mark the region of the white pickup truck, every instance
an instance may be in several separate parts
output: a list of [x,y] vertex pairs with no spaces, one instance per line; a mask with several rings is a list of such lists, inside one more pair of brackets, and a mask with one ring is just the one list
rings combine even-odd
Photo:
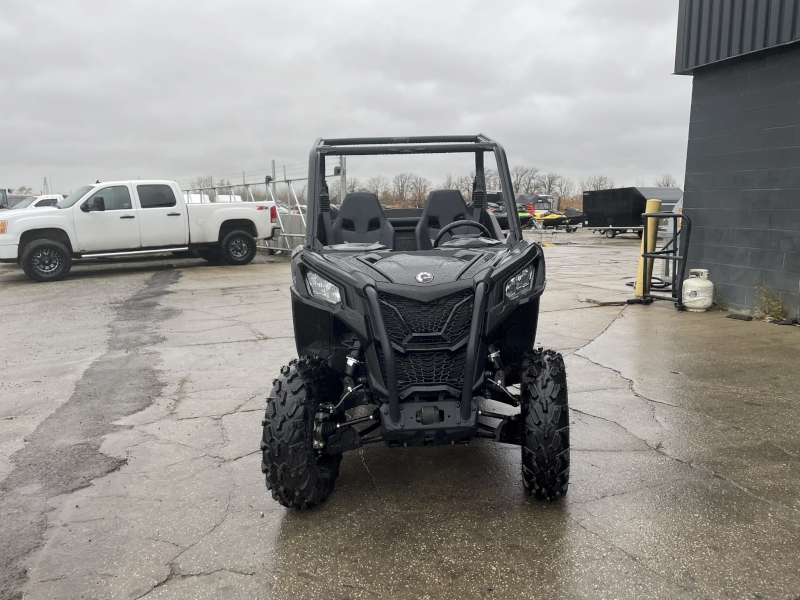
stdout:
[[279,227],[276,209],[272,202],[252,202],[187,204],[177,183],[169,181],[137,181],[108,182],[82,187],[53,207],[32,211],[0,211],[0,262],[20,264],[27,275],[36,281],[51,281],[64,277],[69,272],[73,259],[154,254],[170,252],[182,257],[197,255],[209,261],[223,261],[232,265],[247,265],[256,255],[256,239],[272,239]]

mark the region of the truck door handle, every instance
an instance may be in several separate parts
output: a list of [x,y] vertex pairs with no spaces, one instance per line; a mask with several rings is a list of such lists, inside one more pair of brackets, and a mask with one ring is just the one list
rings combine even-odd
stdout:
[[181,213],[168,213],[167,216],[180,216]]
[[123,215],[119,218],[122,219],[133,219],[136,217],[132,215]]

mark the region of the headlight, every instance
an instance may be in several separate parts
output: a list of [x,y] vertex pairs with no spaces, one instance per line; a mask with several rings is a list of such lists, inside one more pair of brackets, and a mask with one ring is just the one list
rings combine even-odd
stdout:
[[7,221],[0,221],[0,234],[5,234],[7,230]]
[[333,283],[313,272],[309,271],[306,276],[306,281],[310,292],[313,297],[320,299],[332,304],[336,304],[341,302],[341,297],[339,288]]
[[507,298],[512,299],[530,290],[532,286],[533,278],[533,268],[532,265],[523,269],[505,283],[505,293]]

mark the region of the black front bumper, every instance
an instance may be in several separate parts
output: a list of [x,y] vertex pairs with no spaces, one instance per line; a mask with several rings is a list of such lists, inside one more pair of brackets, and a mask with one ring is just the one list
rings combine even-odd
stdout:
[[[363,349],[369,389],[382,401],[381,418],[384,438],[391,444],[444,443],[461,442],[473,435],[477,427],[477,409],[473,410],[475,390],[484,383],[484,358],[489,344],[506,329],[526,330],[515,345],[504,342],[503,350],[514,355],[518,347],[532,348],[536,326],[535,318],[538,313],[538,298],[544,289],[544,263],[540,248],[530,246],[520,250],[512,264],[477,274],[474,278],[411,290],[407,286],[375,280],[360,271],[345,272],[312,251],[296,251],[292,261],[294,283],[292,294],[296,341],[299,355],[311,355],[328,359],[336,370],[343,371],[348,350],[342,342],[342,333],[357,337]],[[343,301],[336,305],[325,304],[311,297],[305,287],[305,272],[314,271],[340,286]],[[537,273],[534,288],[523,298],[508,302],[503,295],[503,285],[507,278],[527,264],[534,264]],[[425,424],[407,415],[407,411],[417,412],[421,407],[436,405],[442,412],[442,421]],[[431,316],[438,306],[444,306],[441,313]],[[419,322],[426,319],[431,326]]]

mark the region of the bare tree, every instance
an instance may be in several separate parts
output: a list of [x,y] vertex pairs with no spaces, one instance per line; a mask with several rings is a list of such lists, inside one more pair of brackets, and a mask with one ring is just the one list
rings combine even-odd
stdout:
[[563,199],[572,198],[575,194],[575,186],[573,181],[567,178],[559,177],[559,178],[555,185],[553,194],[560,200]]
[[535,192],[539,169],[534,167],[515,166],[511,171],[511,177],[513,189],[516,194],[529,194]]
[[553,172],[541,175],[537,175],[536,180],[535,191],[545,195],[555,195],[557,188],[562,177],[559,175]]
[[655,185],[658,187],[678,187],[678,182],[676,178],[667,172],[660,177],[655,180]]
[[388,179],[382,175],[369,178],[365,186],[366,190],[375,194],[381,200],[383,200],[389,191],[390,187]]
[[192,186],[196,188],[208,188],[213,187],[213,178],[210,174],[206,176],[198,176],[194,182],[192,182]]
[[18,195],[29,195],[33,194],[33,189],[27,186],[20,186],[14,193]]
[[407,203],[410,195],[412,182],[415,177],[415,175],[411,173],[399,173],[392,179],[392,191],[395,197],[395,201],[400,205],[403,205]]
[[610,178],[604,175],[592,175],[585,179],[580,181],[580,187],[582,191],[591,191],[608,189],[612,189],[614,186],[614,181]]
[[500,190],[501,188],[500,180],[498,171],[494,169],[486,169],[484,175],[485,176],[486,190]]
[[452,174],[448,173],[444,181],[440,185],[439,189],[456,189],[457,186],[456,181]]
[[419,208],[423,206],[427,198],[428,193],[432,185],[431,181],[424,177],[415,175],[410,184],[410,192],[411,200],[416,208]]
[[341,180],[337,178],[331,183],[329,183],[329,197],[331,201],[341,202],[343,198],[341,196]]
[[456,189],[460,190],[466,202],[470,202],[472,199],[472,194],[474,175],[468,175],[461,175],[455,178],[454,184]]
[[363,189],[362,185],[360,181],[357,177],[349,177],[346,184],[348,194],[360,191]]

